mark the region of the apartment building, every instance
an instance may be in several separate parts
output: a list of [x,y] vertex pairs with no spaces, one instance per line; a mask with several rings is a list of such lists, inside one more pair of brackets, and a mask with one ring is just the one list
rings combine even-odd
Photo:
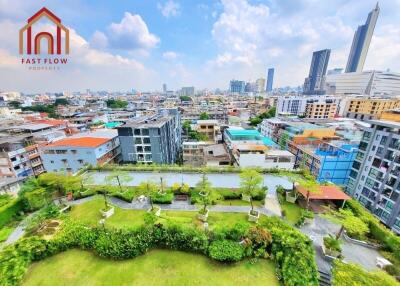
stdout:
[[[317,96],[282,96],[278,97],[276,108],[276,115],[285,115],[302,116],[306,115],[306,110],[308,105],[311,112],[313,110],[317,113],[309,113],[316,116],[323,116],[324,113],[319,114],[320,107],[317,108],[317,105],[323,106],[324,110],[331,110],[338,106],[341,100],[341,97],[324,95]],[[318,109],[318,112],[315,110]],[[312,117],[317,118],[319,117]]]
[[382,222],[400,235],[400,113],[393,112],[390,119],[367,121],[372,125],[365,129],[359,148],[358,153],[352,166],[349,182],[345,190],[350,195],[356,199]]
[[5,136],[0,138],[0,178],[12,178],[33,176],[37,176],[45,171],[37,144],[33,140],[33,135],[24,134],[24,135]]
[[207,136],[208,140],[212,142],[216,142],[219,140],[221,140],[219,124],[217,120],[197,120],[195,127],[195,130],[200,133],[206,136]]
[[196,141],[194,142],[183,142],[182,147],[183,145],[183,152],[182,156],[183,160],[183,164],[195,167],[199,167],[204,165],[204,155],[203,148],[211,144],[208,142]]
[[305,118],[322,119],[330,119],[334,118],[337,112],[337,107],[339,106],[335,103],[328,101],[325,102],[309,103],[306,104],[305,115],[304,113]]
[[181,136],[182,130],[180,114],[177,109],[164,109],[154,116],[137,118],[128,122],[124,125],[117,127],[119,138],[121,143],[122,161],[136,163],[138,162],[147,163],[170,164],[174,163],[178,160],[181,150]]
[[340,112],[344,117],[357,119],[362,120],[374,119],[378,119],[384,111],[400,108],[400,98],[376,98],[360,97],[357,97],[346,99],[346,102],[343,106],[344,109]]
[[120,160],[120,144],[119,139],[115,130],[106,130],[80,134],[56,141],[42,148],[42,153],[43,164],[46,170],[50,172],[65,172],[71,174],[78,172],[83,167],[86,165],[101,165],[112,162],[118,163]]

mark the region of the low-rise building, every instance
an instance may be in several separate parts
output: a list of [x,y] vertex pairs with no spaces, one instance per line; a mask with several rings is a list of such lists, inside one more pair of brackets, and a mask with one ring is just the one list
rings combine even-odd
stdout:
[[26,177],[19,177],[17,178],[2,178],[0,181],[0,195],[10,195],[16,197],[18,194],[21,188],[21,187],[26,179]]
[[294,168],[295,156],[291,153],[285,150],[271,149],[264,145],[246,144],[238,144],[234,146],[232,153],[234,160],[234,164],[240,167],[257,167],[269,169],[272,168],[285,169],[290,170]]
[[212,144],[214,145],[210,145],[203,148],[204,158],[205,165],[208,167],[212,167],[227,166],[231,165],[231,159],[227,149],[226,148],[224,144]]
[[183,142],[183,156],[182,154],[183,160],[183,164],[195,167],[199,167],[204,165],[205,164],[204,157],[204,153],[203,148],[211,144],[209,142],[195,141],[191,142]]
[[71,174],[78,172],[83,167],[86,165],[101,165],[112,162],[120,162],[120,144],[119,139],[115,130],[108,130],[82,134],[59,140],[44,147],[43,146],[42,155],[43,163],[46,170],[50,172],[65,172]]
[[347,118],[352,118],[361,120],[378,119],[384,111],[393,109],[400,108],[400,98],[379,98],[357,97],[346,99],[346,104],[343,105],[343,110],[341,111],[341,115]]

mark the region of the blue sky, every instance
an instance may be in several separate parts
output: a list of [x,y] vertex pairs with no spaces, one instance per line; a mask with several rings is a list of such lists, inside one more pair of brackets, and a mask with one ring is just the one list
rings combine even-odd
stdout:
[[[172,89],[193,85],[197,88],[227,88],[230,79],[255,80],[260,77],[265,77],[265,68],[276,67],[276,86],[300,86],[307,75],[313,50],[332,48],[329,68],[344,67],[346,62],[354,32],[357,26],[364,23],[368,13],[377,3],[372,0],[319,0],[270,0],[248,1],[244,0],[198,1],[187,0],[129,1],[96,1],[92,0],[44,1],[0,0],[0,90],[16,90],[28,92],[94,90],[160,90],[164,81]],[[71,52],[69,65],[57,71],[31,72],[19,63],[20,58],[17,52],[18,42],[17,34],[28,18],[44,5],[61,18],[63,23],[71,29]],[[400,0],[385,0],[380,2],[381,11],[364,69],[389,69],[400,72]]]

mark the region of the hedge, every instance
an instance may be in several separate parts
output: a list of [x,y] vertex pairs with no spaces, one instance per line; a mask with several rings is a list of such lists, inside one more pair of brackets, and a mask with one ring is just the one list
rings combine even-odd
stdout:
[[350,200],[346,202],[347,208],[351,209],[354,214],[366,223],[368,224],[369,228],[370,235],[375,239],[379,241],[384,247],[392,252],[397,259],[400,259],[400,237],[396,236],[393,232],[380,223],[379,220],[366,210],[364,208],[360,203],[355,200]]
[[[215,259],[226,261],[236,261],[242,256],[256,254],[260,248],[245,252],[246,245],[241,246],[237,240],[215,240],[212,232],[208,233],[195,228],[190,228],[174,225],[149,225],[133,230],[112,229],[92,228],[75,222],[65,221],[61,232],[51,240],[45,240],[38,237],[31,237],[25,238],[12,245],[5,247],[0,253],[0,285],[18,285],[28,268],[31,262],[40,260],[71,248],[77,248],[94,251],[98,256],[114,259],[124,259],[136,257],[155,247],[194,252],[210,256]],[[318,273],[314,258],[314,251],[311,241],[298,231],[276,218],[269,218],[263,227],[269,231],[250,230],[251,235],[246,238],[249,229],[237,228],[243,236],[244,241],[250,241],[247,247],[253,248],[261,246],[265,250],[266,244],[270,243],[269,232],[272,234],[271,256],[276,262],[278,276],[286,286],[318,286]]]
[[0,208],[0,228],[2,227],[12,220],[18,213],[22,211],[23,207],[21,201],[17,199],[16,199],[1,207]]

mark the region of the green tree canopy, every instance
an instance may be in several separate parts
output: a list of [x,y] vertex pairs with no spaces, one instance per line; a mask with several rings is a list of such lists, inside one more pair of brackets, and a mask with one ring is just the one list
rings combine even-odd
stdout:
[[242,191],[244,195],[250,196],[251,211],[254,212],[253,200],[252,197],[256,195],[261,189],[262,191],[263,182],[263,178],[261,174],[255,170],[253,169],[244,169],[240,174],[240,186]]
[[126,108],[128,106],[128,102],[127,101],[119,100],[110,99],[106,101],[107,107],[109,107],[113,109],[122,108]]
[[199,120],[206,120],[210,119],[209,114],[205,112],[203,112],[201,113],[199,118],[201,119]]
[[152,197],[156,195],[159,187],[158,184],[150,180],[149,180],[141,182],[138,186],[138,188],[142,194],[148,198],[151,205],[151,210],[155,209],[154,208]]

